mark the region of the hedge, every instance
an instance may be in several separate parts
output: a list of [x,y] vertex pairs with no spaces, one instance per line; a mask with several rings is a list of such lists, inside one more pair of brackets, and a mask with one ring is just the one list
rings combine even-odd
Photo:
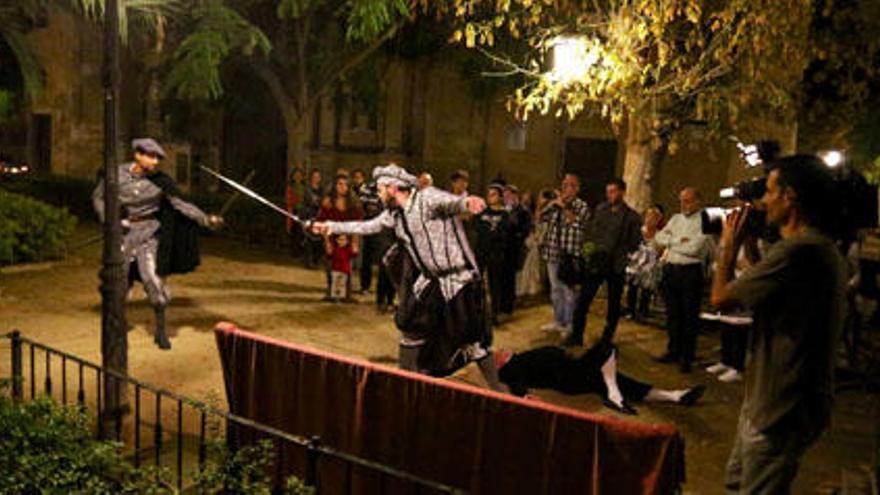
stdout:
[[74,229],[77,219],[64,209],[59,209],[29,197],[0,190],[0,264],[7,264],[39,260],[59,253],[67,238]]

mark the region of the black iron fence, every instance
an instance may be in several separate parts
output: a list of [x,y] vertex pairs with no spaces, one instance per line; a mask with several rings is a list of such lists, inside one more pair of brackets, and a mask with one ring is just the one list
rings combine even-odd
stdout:
[[[97,437],[115,439],[130,448],[132,461],[138,467],[147,463],[171,469],[177,488],[182,490],[191,482],[194,475],[206,462],[210,423],[217,424],[232,449],[238,446],[237,437],[259,438],[271,441],[275,453],[270,470],[279,473],[291,472],[289,459],[284,456],[298,449],[304,451],[304,469],[291,471],[320,494],[325,481],[330,481],[334,492],[352,493],[354,470],[368,473],[376,492],[384,493],[398,491],[384,488],[385,483],[408,486],[407,492],[462,494],[466,491],[400,471],[389,466],[344,453],[322,443],[319,437],[304,438],[230,413],[213,406],[149,384],[22,336],[17,330],[3,336],[11,342],[11,367],[12,395],[15,400],[31,400],[40,395],[48,396],[66,405],[74,404],[95,417],[95,430]],[[107,379],[121,381],[133,406],[127,404],[123,413],[102,411],[104,384]],[[334,471],[333,480],[324,480],[328,475],[320,466],[327,461],[342,466],[342,472]]]

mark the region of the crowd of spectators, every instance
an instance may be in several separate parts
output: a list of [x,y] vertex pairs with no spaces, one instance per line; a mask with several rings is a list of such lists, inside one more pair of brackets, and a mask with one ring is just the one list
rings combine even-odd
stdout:
[[[744,240],[742,219],[752,204],[743,207],[726,220],[721,237],[704,234],[702,194],[693,186],[683,187],[678,195],[679,211],[667,219],[661,204],[636,212],[626,201],[627,184],[618,177],[607,181],[604,200],[592,207],[582,195],[581,177],[567,172],[558,187],[526,192],[498,176],[484,190],[487,207],[477,215],[463,213],[459,218],[474,250],[488,298],[487,317],[492,326],[508,323],[519,306],[549,296],[553,317],[541,330],[558,334],[559,345],[524,352],[513,358],[518,367],[502,362],[502,381],[522,396],[531,386],[599,391],[608,407],[632,415],[636,412],[625,400],[659,400],[691,405],[702,393],[702,388],[662,390],[643,383],[638,391],[618,389],[616,379],[628,383],[626,376],[616,375],[615,331],[621,316],[656,325],[661,307],[668,338],[665,352],[654,359],[677,366],[682,373],[690,373],[695,363],[699,330],[715,326],[721,331],[721,358],[705,369],[723,382],[745,381],[746,395],[736,441],[727,470],[725,485],[734,492],[776,492],[788,486],[796,473],[798,459],[827,424],[830,392],[829,370],[843,311],[841,257],[815,223],[813,204],[822,196],[817,184],[825,180],[813,159],[801,156],[780,163],[769,175],[767,191],[759,202],[766,211],[768,224],[780,228],[781,240],[770,246]],[[366,240],[337,236],[316,240],[289,226],[292,237],[308,266],[317,264],[315,244],[326,254],[329,299],[350,301],[352,264],[359,265],[360,293],[370,293],[374,269],[378,264],[377,305],[383,312],[393,307],[395,292],[380,260],[394,240],[380,236]],[[302,169],[293,169],[288,187],[288,208],[305,219],[348,220],[378,216],[383,206],[362,170],[338,171],[331,189],[324,191],[319,170],[311,171],[306,182]],[[571,354],[561,348],[583,350],[588,312],[603,285],[605,289],[605,326],[586,354]],[[579,376],[588,368],[597,378],[588,384],[551,381],[537,369],[568,370]],[[464,197],[469,195],[469,174],[459,169],[448,178],[448,192]],[[441,186],[427,170],[418,174],[419,190]],[[848,284],[863,291],[864,282],[856,277]],[[746,365],[758,368],[747,374]]]

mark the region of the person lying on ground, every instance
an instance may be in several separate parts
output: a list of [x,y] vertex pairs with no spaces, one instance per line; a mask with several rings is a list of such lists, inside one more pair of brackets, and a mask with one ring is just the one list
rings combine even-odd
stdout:
[[630,402],[669,402],[687,406],[693,405],[704,393],[705,387],[701,385],[684,389],[664,389],[634,379],[617,371],[617,347],[601,340],[587,351],[579,351],[556,346],[545,346],[519,353],[499,349],[495,354],[500,379],[510,390],[513,395],[526,396],[531,388],[543,388],[556,390],[568,394],[581,394],[594,393],[603,398],[603,405],[624,414],[636,415],[637,411],[631,406]]

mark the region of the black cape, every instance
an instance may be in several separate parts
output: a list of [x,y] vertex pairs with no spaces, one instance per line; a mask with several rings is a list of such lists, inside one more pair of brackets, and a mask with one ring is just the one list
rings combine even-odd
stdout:
[[161,225],[158,233],[157,274],[163,277],[173,274],[185,274],[193,271],[200,265],[199,239],[200,227],[197,223],[173,208],[166,197],[173,196],[180,197],[181,193],[172,178],[163,172],[154,172],[146,177],[164,192],[164,196],[157,217]]

